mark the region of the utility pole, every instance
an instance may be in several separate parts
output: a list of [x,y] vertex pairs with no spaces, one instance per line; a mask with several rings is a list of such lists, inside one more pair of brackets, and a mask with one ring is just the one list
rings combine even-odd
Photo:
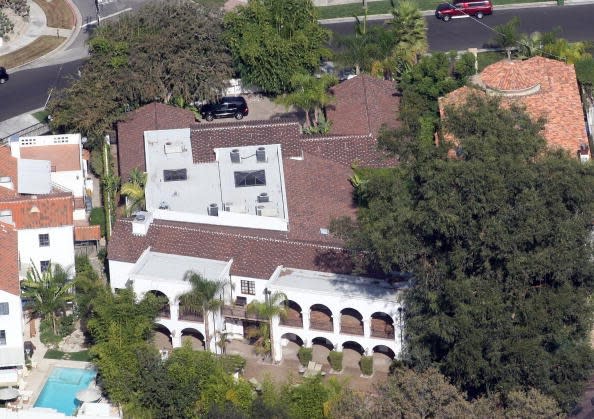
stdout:
[[100,13],[99,0],[95,0],[96,13],[97,17],[97,27],[101,26],[100,25]]

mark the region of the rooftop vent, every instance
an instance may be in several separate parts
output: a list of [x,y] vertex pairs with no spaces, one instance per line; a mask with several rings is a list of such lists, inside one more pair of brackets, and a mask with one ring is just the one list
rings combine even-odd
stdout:
[[218,216],[218,204],[214,203],[211,203],[208,208],[208,215],[211,216]]
[[230,153],[230,158],[232,163],[240,163],[240,153],[238,149],[232,149]]
[[325,228],[320,228],[320,234],[323,235],[328,235],[329,233],[329,229]]
[[161,201],[159,205],[159,209],[162,210],[168,210],[169,208],[169,206],[167,202],[163,201]]
[[146,216],[145,215],[141,213],[137,213],[134,219],[134,221],[143,222],[146,220]]
[[266,151],[264,147],[259,147],[256,151],[256,158],[257,162],[261,163],[265,163],[267,161],[266,156]]
[[260,203],[264,203],[269,202],[269,196],[268,194],[263,192],[264,193],[260,193],[257,197],[257,202]]

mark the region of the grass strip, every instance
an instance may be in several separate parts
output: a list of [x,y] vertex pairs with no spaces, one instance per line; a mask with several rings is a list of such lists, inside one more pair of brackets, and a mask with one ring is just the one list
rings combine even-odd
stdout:
[[71,29],[76,25],[75,17],[71,9],[65,0],[34,0],[43,10],[46,16],[47,26],[51,28],[56,28]]
[[64,352],[54,349],[49,349],[45,354],[44,358],[49,359],[53,359],[68,360],[89,362],[90,358],[89,351],[85,350],[77,352]]
[[[319,19],[325,19],[351,17],[356,15],[361,17],[363,13],[362,1],[357,3],[327,6],[321,6],[317,7]],[[390,14],[392,9],[390,0],[383,0],[381,1],[372,1],[368,2],[368,15],[381,14]],[[420,10],[425,11],[434,11],[437,5],[446,1],[432,0],[416,0],[415,2]],[[543,0],[497,0],[493,2],[495,11],[498,5],[503,5],[521,3],[532,3],[543,2]]]
[[67,38],[61,37],[47,36],[45,35],[40,37],[25,47],[2,56],[0,56],[0,66],[10,69],[25,64],[50,52],[66,41]]

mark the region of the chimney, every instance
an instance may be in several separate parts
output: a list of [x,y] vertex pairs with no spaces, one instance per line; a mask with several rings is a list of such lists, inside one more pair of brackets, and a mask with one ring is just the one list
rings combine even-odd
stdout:
[[140,211],[136,213],[134,218],[132,222],[132,231],[133,235],[142,236],[146,236],[153,219],[152,213],[145,211]]
[[588,145],[584,143],[581,143],[579,149],[578,153],[580,161],[583,163],[589,162],[590,158],[590,154]]

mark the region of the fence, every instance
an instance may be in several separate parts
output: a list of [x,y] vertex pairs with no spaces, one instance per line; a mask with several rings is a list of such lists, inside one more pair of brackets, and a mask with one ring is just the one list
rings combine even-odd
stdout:
[[7,136],[0,139],[0,145],[7,145],[11,137],[33,136],[45,134],[49,132],[50,130],[48,125],[44,123],[38,123],[33,125],[11,134]]

